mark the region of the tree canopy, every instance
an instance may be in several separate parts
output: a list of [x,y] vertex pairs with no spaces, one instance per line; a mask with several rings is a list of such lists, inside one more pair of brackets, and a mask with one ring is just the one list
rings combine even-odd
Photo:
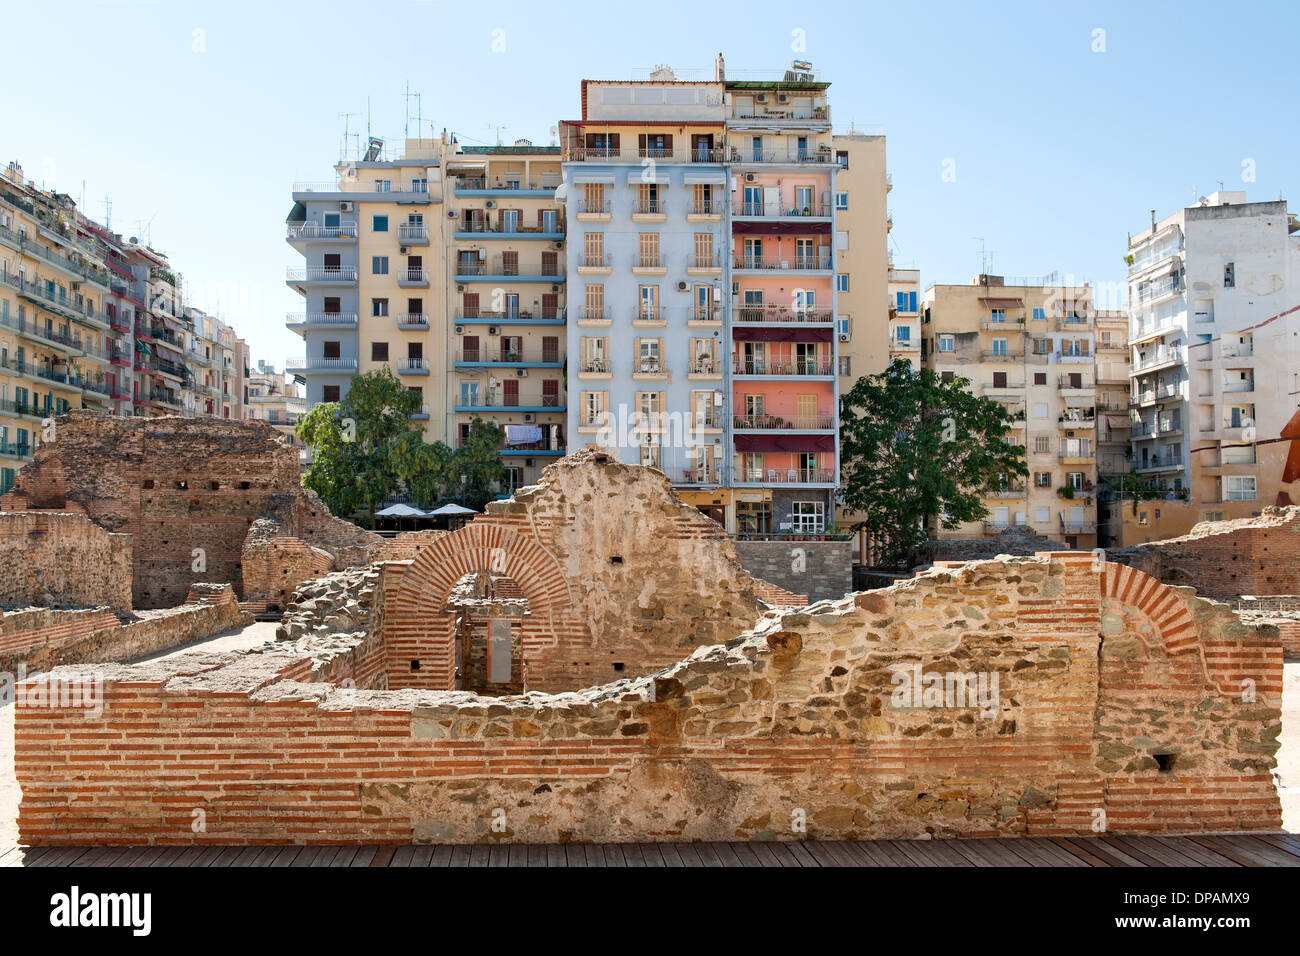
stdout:
[[386,367],[353,377],[347,394],[341,402],[318,404],[299,420],[295,433],[309,446],[313,459],[303,476],[303,486],[316,491],[337,516],[376,510],[392,493],[404,491],[417,506],[428,508],[453,497],[468,507],[479,509],[494,496],[494,484],[505,479],[505,470],[498,448],[503,432],[495,426],[475,418],[463,446],[454,450],[440,442],[424,442],[422,424],[409,417],[420,410],[420,398]]
[[841,399],[841,494],[844,505],[859,517],[852,528],[867,531],[882,564],[909,566],[917,561],[930,529],[940,526],[950,529],[989,515],[980,498],[981,492],[1029,475],[1024,447],[1008,443],[1014,419],[1000,403],[970,393],[968,379],[957,377],[946,382],[931,369],[914,370],[907,360],[896,360],[883,373],[862,377]]

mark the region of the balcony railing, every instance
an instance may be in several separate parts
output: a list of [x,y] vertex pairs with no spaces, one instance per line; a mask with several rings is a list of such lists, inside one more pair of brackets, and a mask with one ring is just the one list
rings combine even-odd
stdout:
[[558,221],[554,224],[554,228],[545,228],[541,226],[527,226],[514,222],[500,222],[492,223],[480,220],[460,222],[456,227],[456,231],[464,233],[502,235],[563,235],[565,231],[564,225]]
[[429,362],[421,357],[409,357],[397,360],[397,367],[399,374],[414,374],[425,375],[429,374],[430,366]]
[[742,201],[733,203],[733,216],[773,219],[796,218],[829,218],[832,214],[832,204],[825,202],[813,202],[804,204],[768,203],[760,201]]
[[358,367],[358,358],[335,358],[311,357],[293,359],[286,361],[286,370],[296,369],[340,373],[355,372]]
[[602,359],[590,359],[583,362],[580,368],[580,372],[592,374],[609,374],[610,370],[608,361]]
[[297,312],[286,314],[286,324],[310,327],[341,328],[356,328],[358,321],[358,313],[324,312]]
[[549,184],[539,180],[531,180],[526,182],[522,180],[515,180],[505,181],[495,180],[491,183],[481,177],[476,178],[458,178],[454,189],[471,191],[488,190],[534,191],[554,190],[560,183]]
[[666,268],[666,257],[661,253],[654,254],[638,253],[634,258],[632,267],[645,269],[649,268],[658,269]]
[[578,268],[612,268],[613,256],[609,253],[604,253],[600,254],[589,255],[581,254],[578,255]]
[[692,200],[688,206],[687,211],[687,215],[720,215],[725,211],[725,206],[723,202],[718,200]]
[[833,160],[833,155],[830,149],[762,150],[739,148],[732,148],[732,161],[740,163],[823,164],[829,165]]
[[425,313],[404,313],[397,316],[397,328],[404,330],[427,330],[429,327],[429,316]]
[[1143,285],[1138,287],[1138,302],[1142,303],[1155,299],[1172,292],[1181,291],[1180,283],[1177,276],[1170,276],[1163,279]]
[[428,228],[422,223],[398,223],[398,234],[399,242],[427,242],[429,238]]
[[286,270],[286,281],[293,282],[336,281],[357,281],[357,268],[353,266],[325,267],[312,266],[298,269],[291,268]]
[[666,215],[667,211],[667,204],[666,200],[658,199],[652,199],[648,200],[635,200],[633,207],[633,215]]
[[1068,375],[1062,375],[1058,377],[1058,388],[1070,390],[1091,390],[1095,388],[1095,384],[1081,377],[1076,385]]
[[634,372],[638,374],[664,374],[665,370],[659,358],[654,358],[634,357]]
[[489,322],[493,321],[514,322],[543,321],[549,322],[565,320],[566,310],[561,307],[542,307],[538,309],[499,310],[469,309],[461,308],[456,309],[455,316],[456,321]]
[[828,430],[835,427],[835,416],[827,413],[820,413],[810,418],[803,418],[793,421],[789,421],[779,416],[767,415],[733,416],[733,427],[738,430],[788,431],[811,430]]
[[829,359],[797,359],[793,361],[750,360],[733,358],[732,368],[733,374],[746,375],[789,376],[825,376],[833,374],[833,365]]
[[286,224],[287,239],[310,240],[355,239],[358,235],[356,222],[343,222],[335,226],[328,226],[313,222],[295,222]]
[[1184,361],[1184,353],[1182,349],[1176,348],[1159,349],[1152,353],[1140,355],[1132,367],[1132,372],[1139,372],[1152,367],[1172,362],[1180,363]]
[[832,268],[830,253],[789,257],[748,255],[739,256],[734,259],[733,268],[740,270],[786,270],[827,271]]
[[984,493],[984,497],[993,498],[1021,498],[1027,496],[1027,486],[1023,484],[1017,484],[985,489]]
[[498,256],[490,261],[478,260],[460,260],[455,263],[455,275],[460,276],[526,277],[556,276],[563,277],[565,272],[565,264],[557,259],[552,270],[545,264],[526,263],[522,264],[507,262]]
[[735,312],[735,322],[743,324],[782,324],[786,323],[828,325],[834,323],[834,314],[828,310],[806,309],[791,309],[784,306],[770,306],[763,307],[742,307]]
[[579,199],[577,205],[578,214],[602,215],[611,213],[611,200],[592,201],[588,201],[584,199]]
[[561,409],[564,405],[561,396],[544,394],[528,396],[493,394],[494,395],[476,394],[467,396],[462,394],[457,400],[457,406],[480,408],[536,407]]
[[462,347],[457,360],[462,363],[481,364],[560,364],[562,360],[558,349],[527,350],[518,348],[498,349]]
[[775,484],[797,484],[834,483],[836,479],[834,469],[776,469],[772,468],[762,469],[749,468],[742,471],[738,477],[740,483],[754,484],[758,483]]

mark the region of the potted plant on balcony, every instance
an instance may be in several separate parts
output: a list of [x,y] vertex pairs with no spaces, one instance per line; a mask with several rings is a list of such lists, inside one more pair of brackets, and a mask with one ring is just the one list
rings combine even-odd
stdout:
[[1057,489],[1057,492],[1060,497],[1067,499],[1075,499],[1075,489],[1071,486],[1063,486]]

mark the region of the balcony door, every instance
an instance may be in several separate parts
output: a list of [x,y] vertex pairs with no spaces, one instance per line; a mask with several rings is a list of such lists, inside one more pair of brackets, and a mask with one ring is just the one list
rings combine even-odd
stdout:
[[519,382],[515,379],[504,379],[502,384],[503,386],[503,406],[516,407],[519,405]]

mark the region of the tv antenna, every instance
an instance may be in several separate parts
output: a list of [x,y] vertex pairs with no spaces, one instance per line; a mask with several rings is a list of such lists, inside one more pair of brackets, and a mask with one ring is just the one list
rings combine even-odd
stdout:
[[152,223],[158,214],[157,211],[147,220],[137,220],[137,234],[143,238],[146,246],[152,248],[151,231],[151,227]]
[[105,230],[111,232],[111,217],[112,203],[107,193],[104,197],[103,202],[105,210]]
[[488,124],[488,128],[495,131],[496,135],[496,146],[502,146],[501,131],[507,128],[505,125],[498,125]]
[[991,253],[986,252],[986,245],[984,237],[971,237],[980,244],[981,262],[981,266],[980,275],[988,275],[991,265]]
[[343,141],[341,151],[341,157],[346,159],[348,154],[350,138],[356,137],[357,142],[357,151],[358,155],[360,151],[359,144],[359,133],[350,133],[350,119],[354,117],[359,117],[360,113],[339,113],[337,118],[343,118],[345,122],[345,129],[343,135]]
[[404,139],[409,138],[410,112],[409,108],[411,98],[414,97],[417,107],[416,123],[418,139],[421,143],[423,138],[422,130],[421,95],[419,92],[411,93],[409,86],[409,81],[407,81],[404,95],[405,105],[405,116]]

